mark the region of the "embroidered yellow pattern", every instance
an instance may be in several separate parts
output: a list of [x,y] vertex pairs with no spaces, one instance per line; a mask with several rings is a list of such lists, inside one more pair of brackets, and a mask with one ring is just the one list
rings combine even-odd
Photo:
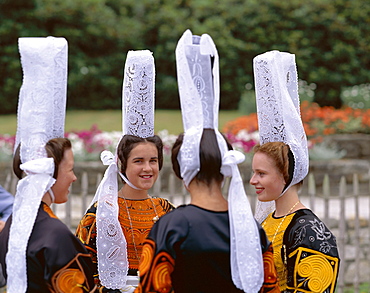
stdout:
[[339,262],[337,258],[331,257],[317,251],[311,249],[300,247],[290,254],[289,258],[296,256],[294,275],[294,288],[288,287],[288,289],[298,289],[306,287],[310,290],[306,292],[323,292],[329,288],[331,293],[333,293],[335,288],[335,283],[337,278]]
[[[283,239],[284,233],[286,229],[290,223],[294,215],[294,214],[287,215],[283,223],[281,223],[281,217],[276,219],[272,217],[272,214],[270,214],[263,223],[263,228],[264,228],[268,238],[271,242],[275,236],[274,242],[272,243],[274,255],[274,261],[276,268],[279,280],[279,286],[282,291],[286,289],[286,283],[287,279],[286,270],[281,254],[281,250],[283,243]],[[280,226],[278,230],[279,224]]]

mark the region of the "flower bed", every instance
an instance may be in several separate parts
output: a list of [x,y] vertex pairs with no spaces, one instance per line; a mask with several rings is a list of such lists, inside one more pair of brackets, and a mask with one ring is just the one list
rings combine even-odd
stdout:
[[[122,135],[122,132],[116,131],[108,132],[104,132],[99,129],[97,125],[93,125],[90,129],[77,132],[69,132],[65,133],[65,137],[71,140],[75,161],[100,161],[100,153],[104,150],[108,150],[115,154],[116,147]],[[0,146],[1,150],[0,155],[0,161],[10,161],[12,158],[15,140],[15,136],[5,135],[0,136]],[[176,135],[169,134],[167,130],[163,130],[157,133],[161,138],[163,142],[163,148],[166,159],[170,156],[171,148],[177,137]]]
[[[301,113],[303,125],[309,141],[310,150],[312,154],[312,158],[316,158],[321,153],[322,157],[327,159],[344,157],[344,153],[336,150],[333,146],[330,149],[324,140],[328,135],[341,134],[370,134],[370,109],[354,109],[347,106],[337,110],[333,107],[320,107],[315,103],[311,103],[307,101],[303,101],[301,105]],[[222,130],[230,139],[232,143],[242,146],[245,152],[249,152],[251,148],[258,142],[258,122],[256,112],[252,114],[240,117],[227,123]]]
[[[311,159],[337,159],[343,157],[345,153],[332,147],[328,147],[327,139],[329,135],[348,134],[370,134],[370,109],[353,109],[349,107],[345,107],[341,109],[335,109],[332,107],[320,107],[316,104],[303,101],[301,105],[301,112],[303,124],[309,141],[310,153]],[[122,133],[118,131],[108,132],[103,132],[94,124],[91,129],[78,132],[65,133],[65,136],[71,140],[76,161],[95,161],[99,160],[101,151],[108,150],[114,153],[117,145],[121,137]],[[258,123],[256,112],[238,118],[227,123],[222,130],[234,148],[249,154],[254,146],[259,142]],[[0,137],[0,161],[7,161],[11,160],[14,144],[15,136],[4,135]],[[177,136],[169,133],[166,129],[156,133],[162,138],[164,146],[164,153],[166,160],[170,155],[172,146],[175,141]]]

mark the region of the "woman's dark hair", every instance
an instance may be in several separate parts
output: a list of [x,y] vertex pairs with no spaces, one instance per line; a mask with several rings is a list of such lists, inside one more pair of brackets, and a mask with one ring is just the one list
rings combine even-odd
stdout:
[[[58,169],[59,165],[63,159],[65,150],[73,148],[72,147],[70,140],[66,138],[55,138],[50,140],[46,143],[45,148],[47,155],[47,157],[55,159],[54,160],[55,167],[54,171],[53,178],[57,179],[58,173]],[[13,161],[13,170],[16,176],[20,179],[22,178],[23,172],[20,168],[21,163],[20,154],[20,144],[19,144],[14,154]]]
[[[203,131],[200,143],[200,170],[195,177],[199,181],[204,182],[209,185],[214,179],[216,182],[220,182],[223,180],[223,176],[220,171],[222,163],[221,153],[219,148],[216,135],[214,129],[210,129],[206,128],[208,129],[203,129]],[[180,134],[177,139],[172,148],[171,158],[173,170],[178,178],[182,179],[181,174],[181,167],[177,159],[183,140],[184,134]],[[224,136],[224,138],[227,144],[229,151],[233,148]]]
[[149,142],[154,144],[156,146],[158,153],[158,158],[159,170],[161,170],[163,165],[163,145],[162,141],[160,137],[156,135],[150,137],[144,138],[139,137],[131,135],[124,135],[120,141],[117,150],[117,154],[120,161],[120,170],[123,175],[127,175],[125,173],[126,171],[128,158],[132,150],[137,144]]

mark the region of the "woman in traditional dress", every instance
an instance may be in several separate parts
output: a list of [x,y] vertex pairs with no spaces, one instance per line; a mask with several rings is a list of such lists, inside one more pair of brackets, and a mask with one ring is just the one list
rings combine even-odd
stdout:
[[[157,179],[160,170],[163,164],[162,147],[161,139],[157,136],[142,138],[130,135],[124,135],[117,148],[119,161],[121,166],[120,171],[127,179],[130,184],[124,183],[122,187],[118,192],[118,204],[119,208],[118,219],[127,243],[128,273],[127,286],[133,290],[138,281],[138,267],[142,251],[143,243],[154,223],[162,216],[174,208],[166,199],[149,196],[148,192]],[[100,259],[97,253],[97,234],[96,215],[98,202],[95,202],[88,210],[80,222],[76,232],[78,237],[85,245],[91,254],[96,267],[94,275],[96,282],[101,292],[121,292],[119,288],[113,289],[105,288],[101,283],[99,278],[98,263]]]
[[257,145],[254,150],[254,154],[252,166],[253,175],[249,182],[254,186],[260,201],[275,201],[276,210],[263,221],[262,226],[265,230],[269,239],[273,243],[274,253],[274,260],[278,273],[281,292],[333,292],[335,288],[339,266],[339,258],[336,238],[321,220],[309,209],[300,202],[298,194],[302,181],[290,187],[281,195],[292,179],[294,167],[294,158],[288,145],[282,142],[269,142],[262,145]]
[[[183,182],[190,194],[191,199],[190,204],[181,206],[161,218],[153,227],[144,245],[140,266],[140,284],[136,292],[230,292],[279,292],[272,256],[271,246],[262,228],[254,219],[243,185],[237,164],[244,160],[244,155],[231,149],[230,145],[218,130],[219,85],[218,80],[218,54],[210,35],[194,36],[188,29],[179,40],[176,50],[176,57],[181,107],[185,133],[179,136],[172,149],[172,163],[174,172]],[[231,177],[228,199],[222,194],[222,185],[226,177]]]
[[74,159],[70,141],[64,137],[67,78],[67,41],[63,38],[27,38],[19,38],[19,48],[24,76],[19,98],[17,117],[17,128],[13,169],[19,180],[15,197],[12,214],[0,235],[0,261],[7,280],[7,292],[12,293],[37,292],[92,292],[95,288],[93,277],[93,264],[84,246],[54,214],[50,208],[51,203],[63,203],[67,201],[70,186],[76,179],[73,169]]
[[[45,193],[38,209],[36,219],[27,246],[26,256],[27,270],[27,292],[71,292],[74,290],[81,290],[81,292],[92,292],[95,286],[93,278],[93,265],[89,254],[81,242],[71,233],[70,229],[57,218],[49,206],[53,203],[60,204],[68,201],[69,187],[77,179],[73,171],[74,161],[71,146],[71,142],[65,138],[56,138],[48,141],[45,147],[48,158],[52,158],[55,165],[55,170],[53,176],[56,180],[52,187]],[[6,269],[6,254],[8,250],[8,241],[12,219],[12,215],[7,222],[5,228],[0,234],[0,260],[6,279],[9,272]],[[22,179],[23,172],[20,168],[21,160],[20,162],[19,152],[15,152],[13,168],[15,173],[19,179]],[[26,168],[23,164],[22,168]]]
[[[167,199],[152,197],[149,193],[157,179],[163,164],[163,145],[161,140],[154,132],[154,60],[151,52],[146,51],[130,51],[126,59],[123,95],[123,135],[116,149],[116,156],[106,150],[102,154],[102,161],[109,166],[93,200],[92,204],[80,222],[76,234],[90,252],[96,266],[94,276],[100,292],[133,292],[139,281],[139,273],[138,268],[142,251],[143,243],[154,223],[162,216],[174,208]],[[117,174],[122,178],[123,187],[118,189]]]
[[294,55],[286,52],[270,51],[255,57],[254,61],[257,113],[260,138],[260,145],[256,145],[252,164],[253,174],[250,182],[255,188],[258,199],[255,217],[262,225],[273,246],[275,264],[278,274],[281,292],[334,292],[339,268],[339,256],[335,237],[320,219],[300,202],[298,195],[302,182],[309,172],[309,160],[307,140],[300,114],[298,87],[298,78]]

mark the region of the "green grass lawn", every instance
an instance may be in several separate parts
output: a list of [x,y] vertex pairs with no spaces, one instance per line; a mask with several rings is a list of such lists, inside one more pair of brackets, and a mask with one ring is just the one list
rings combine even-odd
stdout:
[[[66,117],[65,128],[66,132],[85,130],[90,129],[92,125],[96,124],[99,129],[103,131],[122,131],[122,118],[120,110],[111,110],[91,111],[76,110],[72,111],[67,111]],[[183,130],[182,119],[180,110],[155,110],[155,133],[166,128],[170,134],[180,134]],[[16,115],[0,115],[0,134],[9,134],[14,135],[16,132],[16,126],[17,120]],[[225,123],[240,116],[240,112],[236,111],[220,111],[219,116],[219,130],[226,124]]]

